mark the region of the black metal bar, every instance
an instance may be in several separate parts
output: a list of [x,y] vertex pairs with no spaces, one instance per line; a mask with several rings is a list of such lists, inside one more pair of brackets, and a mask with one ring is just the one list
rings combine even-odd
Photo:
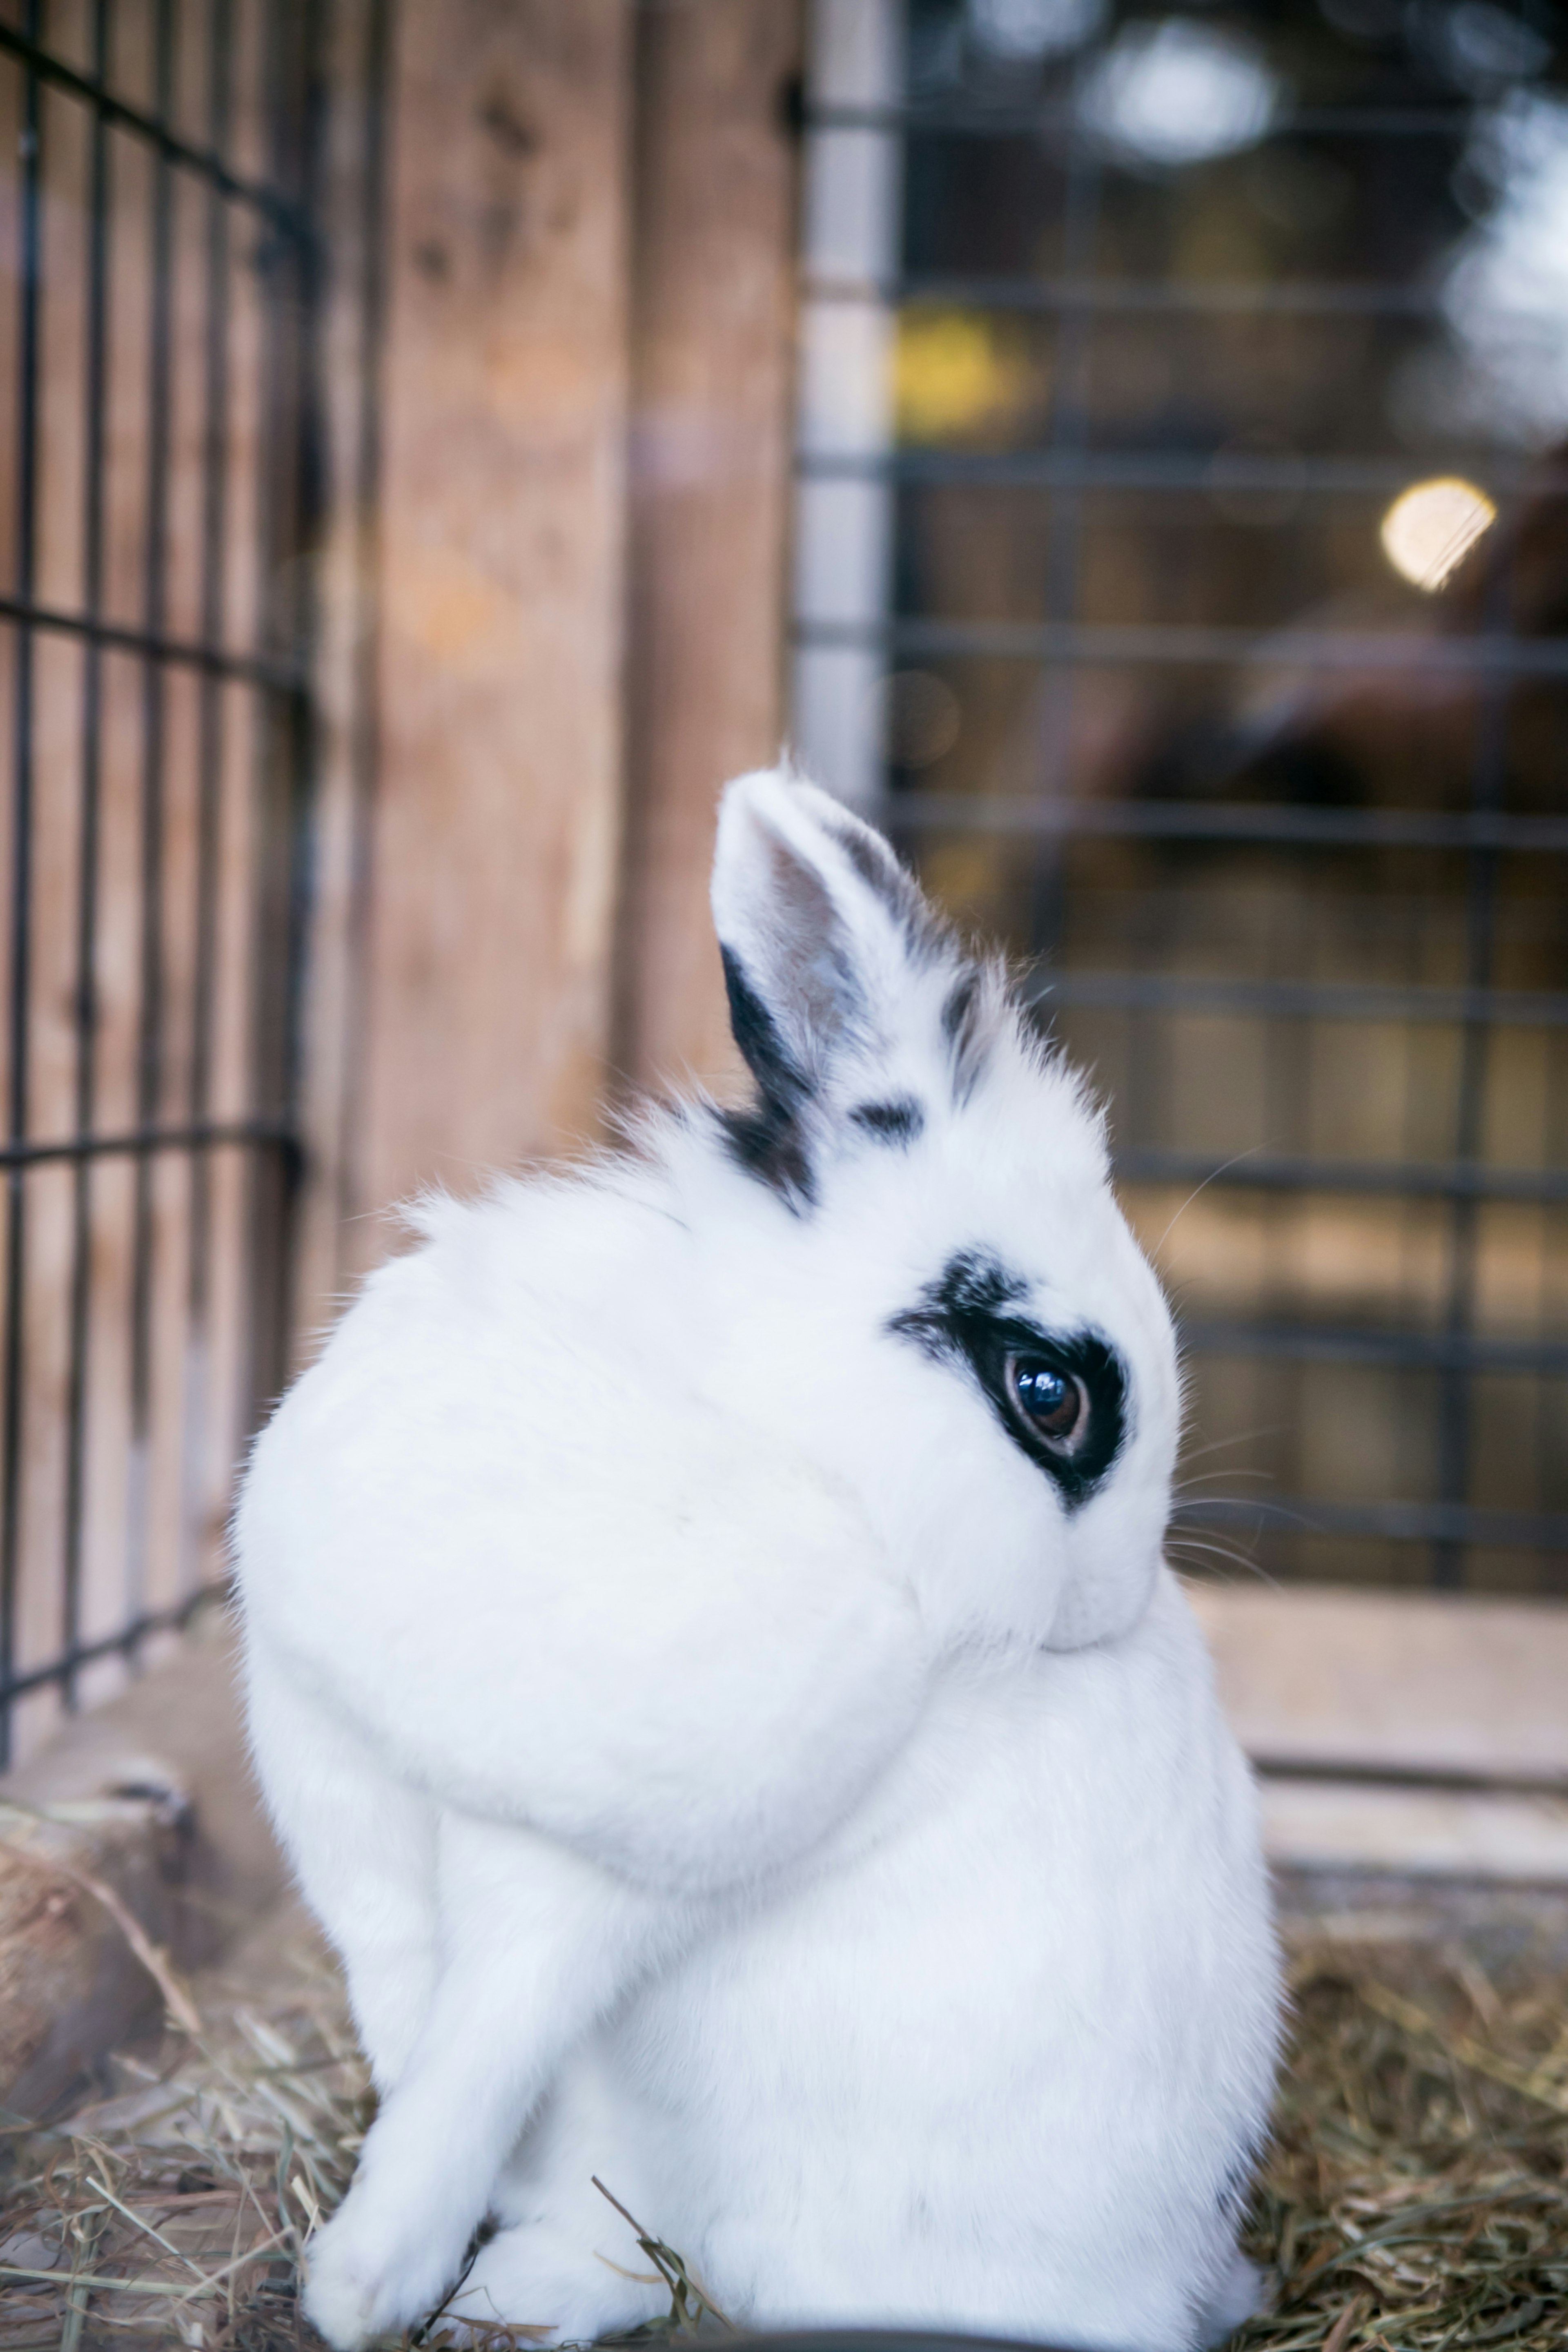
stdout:
[[1176,1516],[1185,1524],[1243,1527],[1290,1534],[1380,1538],[1401,1542],[1439,1542],[1552,1552],[1568,1551],[1568,1513],[1520,1511],[1439,1502],[1393,1501],[1380,1504],[1341,1504],[1316,1497],[1274,1497],[1265,1500],[1217,1497],[1177,1504]]
[[1277,803],[1132,800],[1054,800],[909,793],[887,796],[873,812],[874,820],[893,831],[1019,834],[1045,831],[1159,842],[1215,842],[1325,847],[1466,849],[1479,843],[1525,855],[1568,851],[1568,817],[1542,817],[1470,811],[1450,813],[1384,808],[1347,809]]
[[388,156],[387,107],[392,38],[393,0],[367,0],[363,183],[361,210],[360,371],[354,505],[354,627],[350,872],[346,928],[345,1067],[337,1142],[337,1209],[340,1234],[361,1200],[361,1163],[368,952],[372,878],[374,800],[380,762],[379,685],[381,646],[376,583],[381,560],[381,394],[387,316],[386,247]]
[[[899,104],[857,104],[826,101],[807,104],[801,117],[808,131],[883,131],[890,134],[1016,137],[1060,134],[1079,119],[1075,109],[1057,102],[1017,103],[916,100]],[[1281,110],[1265,133],[1270,139],[1296,136],[1371,137],[1464,137],[1474,120],[1469,108],[1450,106],[1321,106]]]
[[1267,1191],[1280,1190],[1416,1197],[1446,1201],[1467,1200],[1550,1203],[1568,1200],[1568,1168],[1535,1170],[1493,1167],[1478,1161],[1442,1163],[1322,1159],[1303,1155],[1246,1155],[1218,1166],[1210,1154],[1174,1149],[1141,1148],[1113,1154],[1113,1168],[1120,1181],[1130,1183],[1174,1183]]
[[[1446,1372],[1438,1416],[1439,1474],[1444,1501],[1458,1505],[1467,1499],[1473,1455],[1473,1400],[1469,1371],[1461,1352]],[[1487,991],[1494,974],[1497,913],[1497,850],[1489,845],[1476,845],[1468,855],[1466,882],[1466,982],[1470,992]],[[1470,1018],[1462,1024],[1452,1149],[1456,1161],[1475,1161],[1482,1150],[1486,1084],[1491,1058],[1492,1028],[1485,1019]],[[1490,814],[1501,805],[1505,787],[1509,701],[1506,680],[1493,676],[1485,681],[1476,717],[1476,737],[1471,765],[1471,808]],[[1455,1342],[1462,1341],[1475,1321],[1479,1272],[1479,1203],[1474,1197],[1456,1197],[1450,1207],[1448,1335]],[[1514,577],[1505,535],[1502,558],[1491,563],[1485,585],[1486,620],[1494,630],[1507,625]],[[1439,1589],[1459,1589],[1465,1580],[1463,1547],[1441,1540],[1433,1549],[1431,1580]]]
[[1562,1797],[1568,1794],[1568,1776],[1550,1773],[1494,1772],[1442,1766],[1399,1766],[1378,1759],[1330,1759],[1293,1755],[1290,1751],[1249,1748],[1252,1768],[1266,1780],[1480,1794]]
[[1196,978],[1179,973],[1072,971],[1054,973],[1029,989],[1029,1000],[1047,1013],[1058,1007],[1200,1013],[1218,1016],[1448,1024],[1482,1020],[1496,1027],[1568,1028],[1568,993],[1501,990]]
[[[1078,603],[1083,494],[1073,472],[1088,451],[1094,322],[1087,310],[1073,310],[1064,314],[1057,331],[1051,372],[1048,444],[1062,477],[1051,496],[1047,516],[1040,587],[1043,625],[1056,633],[1071,625]],[[1065,176],[1061,218],[1061,251],[1064,267],[1075,280],[1091,268],[1101,209],[1102,162],[1097,147],[1085,134],[1079,109],[1073,105],[1060,144]],[[1037,788],[1044,797],[1061,798],[1069,789],[1072,716],[1076,697],[1076,664],[1048,660],[1040,679],[1035,751]],[[1031,952],[1050,961],[1059,942],[1064,913],[1064,854],[1061,835],[1047,833],[1034,837],[1029,887],[1028,935]],[[1081,61],[1073,78],[1076,94],[1087,62]]]
[[89,1642],[79,1642],[54,1660],[21,1674],[11,1674],[0,1681],[0,1720],[5,1720],[12,1702],[37,1690],[72,1682],[82,1667],[116,1655],[131,1659],[145,1639],[156,1632],[181,1630],[204,1604],[225,1598],[230,1588],[225,1580],[214,1582],[168,1608],[144,1612],[110,1635]]
[[[94,115],[89,131],[89,238],[84,407],[84,507],[83,601],[89,617],[98,620],[104,583],[110,162],[107,129],[100,115]],[[75,1118],[78,1137],[89,1136],[95,1119],[98,1009],[97,950],[102,747],[102,664],[100,645],[89,635],[83,644],[83,701],[78,891]],[[87,1451],[87,1382],[92,1286],[90,1155],[78,1154],[74,1168],[62,1614],[62,1654],[71,1660],[79,1643]],[[102,80],[109,70],[109,0],[93,0],[92,45],[94,74]],[[60,1680],[63,1704],[74,1712],[78,1693],[73,1664]]]
[[[258,653],[271,658],[294,648],[293,632],[282,619],[290,583],[290,558],[298,552],[292,529],[296,494],[291,422],[287,413],[288,286],[285,277],[286,249],[267,252],[256,277],[260,310],[258,467],[271,492],[260,522],[255,551]],[[251,825],[255,852],[250,888],[252,933],[248,1008],[252,1097],[276,1114],[281,1095],[272,1054],[276,1040],[279,965],[277,946],[279,929],[287,925],[287,905],[276,880],[277,772],[288,755],[282,709],[258,702],[253,710]],[[255,1425],[276,1388],[272,1339],[278,1233],[285,1190],[268,1170],[254,1165],[246,1170],[245,1330],[240,1373],[239,1426]],[[281,183],[290,161],[284,138],[286,61],[295,11],[281,2],[264,12],[261,88],[268,172]]]
[[[997,453],[915,446],[882,452],[810,450],[797,454],[794,471],[802,479],[828,481],[886,480],[910,488],[932,486],[1007,489],[1074,488],[1089,490],[1151,494],[1262,493],[1385,498],[1406,489],[1423,477],[1408,458],[1351,458],[1307,454],[1258,455],[1229,450],[1087,449],[1078,457],[1062,456],[1047,446]],[[1543,464],[1529,468],[1490,452],[1466,465],[1467,478],[1498,499],[1524,490],[1542,495],[1568,491],[1568,468]]]
[[[32,596],[37,559],[38,399],[42,283],[42,121],[38,77],[29,68],[23,77],[19,154],[17,371],[18,374],[15,564],[16,585],[23,601]],[[14,1148],[25,1135],[28,1120],[34,772],[34,646],[30,628],[16,632],[14,648],[12,864],[10,881],[7,1138]],[[6,1183],[3,1423],[0,1427],[0,1686],[15,1671],[23,1452],[26,1254],[25,1182],[19,1167],[10,1167]],[[36,42],[43,30],[43,0],[27,0],[24,19],[28,37]],[[10,1761],[9,1716],[0,1712],[0,1765]]]
[[[220,643],[224,635],[229,437],[229,210],[219,191],[211,188],[206,205],[204,408],[202,463],[202,638],[207,644]],[[208,1118],[214,1036],[219,835],[225,735],[223,684],[209,671],[201,677],[198,709],[197,821],[193,919],[194,961],[188,1114],[192,1126],[202,1126]],[[187,1299],[182,1475],[186,1505],[182,1515],[179,1586],[193,1588],[201,1580],[201,1563],[191,1556],[200,1517],[209,1405],[208,1322],[212,1216],[210,1163],[204,1152],[192,1163],[186,1287]],[[208,143],[220,155],[227,151],[232,118],[232,0],[211,0],[207,12]]]
[[232,173],[220,155],[193,146],[172,132],[163,111],[152,114],[113,95],[99,78],[83,75],[44,47],[36,37],[0,24],[0,50],[18,57],[31,77],[93,107],[102,121],[151,144],[162,163],[194,173],[230,199],[246,205],[263,215],[277,232],[303,243],[312,235],[309,217],[276,188]]
[[[263,712],[257,747],[256,910],[253,1044],[256,1097],[288,1125],[295,1122],[301,1076],[300,1014],[313,885],[311,811],[317,744],[313,704],[303,695]],[[266,465],[276,489],[258,548],[264,643],[292,656],[309,640],[314,625],[312,551],[320,522],[319,276],[315,248],[304,246],[277,255],[267,280],[263,371]],[[294,1162],[250,1163],[249,1343],[243,1420],[253,1426],[287,1381],[298,1197]],[[323,11],[304,5],[267,11],[266,81],[272,174],[311,211],[322,164],[319,107]]]
[[1293,1362],[1332,1361],[1401,1370],[1490,1373],[1553,1380],[1568,1378],[1568,1340],[1541,1341],[1483,1337],[1466,1332],[1428,1334],[1396,1330],[1318,1328],[1305,1324],[1202,1318],[1181,1322],[1182,1347],[1196,1353],[1273,1359]]
[[[298,248],[291,257],[291,378],[286,390],[291,432],[294,501],[290,520],[296,560],[288,567],[289,594],[280,618],[298,662],[319,636],[318,570],[307,558],[319,545],[326,512],[322,310],[325,280],[321,252],[313,241]],[[320,748],[315,698],[300,694],[287,704],[286,909],[282,936],[285,978],[278,1043],[280,1116],[292,1128],[300,1125],[305,1065],[304,1011],[317,879],[313,818]],[[292,183],[299,188],[307,216],[315,217],[325,162],[324,11],[309,5],[301,10],[294,98],[287,113],[293,131]],[[275,1343],[277,1381],[286,1381],[299,1202],[298,1162],[279,1162],[278,1247],[279,1314]]]
[[[138,1126],[155,1125],[162,1092],[166,682],[162,664],[150,657],[142,673],[140,1005],[136,1085]],[[172,353],[172,263],[173,192],[168,158],[159,147],[152,159],[151,293],[143,605],[146,633],[154,639],[164,634],[167,592]],[[136,1161],[131,1296],[130,1459],[127,1489],[126,1601],[128,1616],[140,1617],[146,1606],[150,1521],[155,1232],[152,1158],[141,1155]],[[172,105],[173,0],[153,0],[153,74],[158,114],[166,120]]]
[[41,633],[68,635],[105,649],[169,665],[190,667],[218,678],[249,684],[286,693],[303,692],[307,680],[297,666],[195,641],[171,638],[162,634],[108,621],[87,614],[71,614],[13,595],[0,594],[0,619]]
[[1258,316],[1435,319],[1443,315],[1441,290],[1420,285],[1201,280],[1167,283],[1073,276],[1052,278],[922,274],[885,278],[808,276],[801,289],[806,300],[891,310],[909,307],[957,308],[1049,316],[1085,313],[1111,316]]
[[808,646],[880,647],[936,658],[975,657],[1079,665],[1201,667],[1241,665],[1356,672],[1429,672],[1448,680],[1459,674],[1568,678],[1568,638],[1400,632],[1361,635],[1349,630],[1281,628],[1263,630],[1225,625],[967,622],[901,617],[875,623],[806,619],[796,625],[796,641]]
[[282,1119],[254,1118],[194,1125],[158,1125],[117,1131],[77,1135],[70,1138],[28,1140],[0,1146],[0,1169],[27,1169],[37,1165],[118,1157],[140,1157],[173,1150],[200,1150],[234,1147],[277,1150],[302,1165],[305,1147],[296,1129]]

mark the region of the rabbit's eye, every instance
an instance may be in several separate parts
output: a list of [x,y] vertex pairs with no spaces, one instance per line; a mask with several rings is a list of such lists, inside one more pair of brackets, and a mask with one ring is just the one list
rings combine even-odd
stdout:
[[1030,1430],[1054,1448],[1069,1451],[1081,1440],[1087,1417],[1087,1401],[1082,1381],[1040,1359],[1016,1354],[1008,1359],[1007,1383],[1009,1394]]

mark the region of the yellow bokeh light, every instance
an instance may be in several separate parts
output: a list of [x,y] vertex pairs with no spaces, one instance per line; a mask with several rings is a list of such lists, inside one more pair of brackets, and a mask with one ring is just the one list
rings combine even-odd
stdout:
[[899,438],[907,443],[941,443],[1004,418],[1017,407],[1029,388],[1029,372],[1018,352],[992,321],[971,313],[922,309],[906,310],[899,320],[894,362],[894,410]]
[[1385,514],[1379,531],[1384,551],[1396,571],[1417,588],[1428,593],[1438,590],[1496,518],[1495,505],[1481,489],[1461,478],[1447,477],[1416,483],[1400,494]]

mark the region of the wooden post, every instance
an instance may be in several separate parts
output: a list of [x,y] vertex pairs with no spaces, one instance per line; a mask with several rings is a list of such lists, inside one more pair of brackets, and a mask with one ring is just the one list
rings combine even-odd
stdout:
[[317,730],[311,926],[308,948],[301,1113],[307,1156],[298,1240],[293,1351],[297,1362],[308,1361],[337,1307],[345,1275],[367,1255],[352,1218],[363,1205],[366,960],[381,693],[378,619],[382,533],[378,507],[387,269],[386,172],[392,125],[388,84],[396,16],[394,0],[340,0],[329,20],[320,200],[333,265],[327,280],[321,319],[321,419],[332,488],[317,571]]
[[784,734],[785,576],[793,366],[795,161],[789,99],[800,56],[800,13],[791,0],[685,0],[645,10],[639,25],[637,86],[627,833],[616,1065],[638,1085],[695,1075],[709,1081],[737,1068],[706,900],[717,791],[727,776],[776,758]]
[[[608,1040],[610,951],[620,850],[623,493],[627,365],[625,232],[632,10],[620,0],[420,0],[400,10],[395,54],[381,542],[382,635],[379,772],[371,853],[366,1091],[359,1204],[373,1209],[433,1181],[465,1189],[483,1171],[595,1133]],[[364,1255],[378,1255],[385,1236],[361,1224]]]

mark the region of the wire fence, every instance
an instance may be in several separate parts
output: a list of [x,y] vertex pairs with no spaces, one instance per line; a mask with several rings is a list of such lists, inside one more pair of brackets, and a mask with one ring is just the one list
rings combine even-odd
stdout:
[[312,174],[321,11],[286,0],[28,0],[0,14],[0,248],[4,364],[0,688],[9,757],[5,1182],[0,1357],[0,1760],[9,1754],[20,1702],[68,1708],[103,1689],[154,1633],[179,1624],[218,1576],[232,1463],[285,1362],[290,1236],[298,1172],[298,1059],[312,718],[308,562],[320,499],[315,373],[319,261]]

